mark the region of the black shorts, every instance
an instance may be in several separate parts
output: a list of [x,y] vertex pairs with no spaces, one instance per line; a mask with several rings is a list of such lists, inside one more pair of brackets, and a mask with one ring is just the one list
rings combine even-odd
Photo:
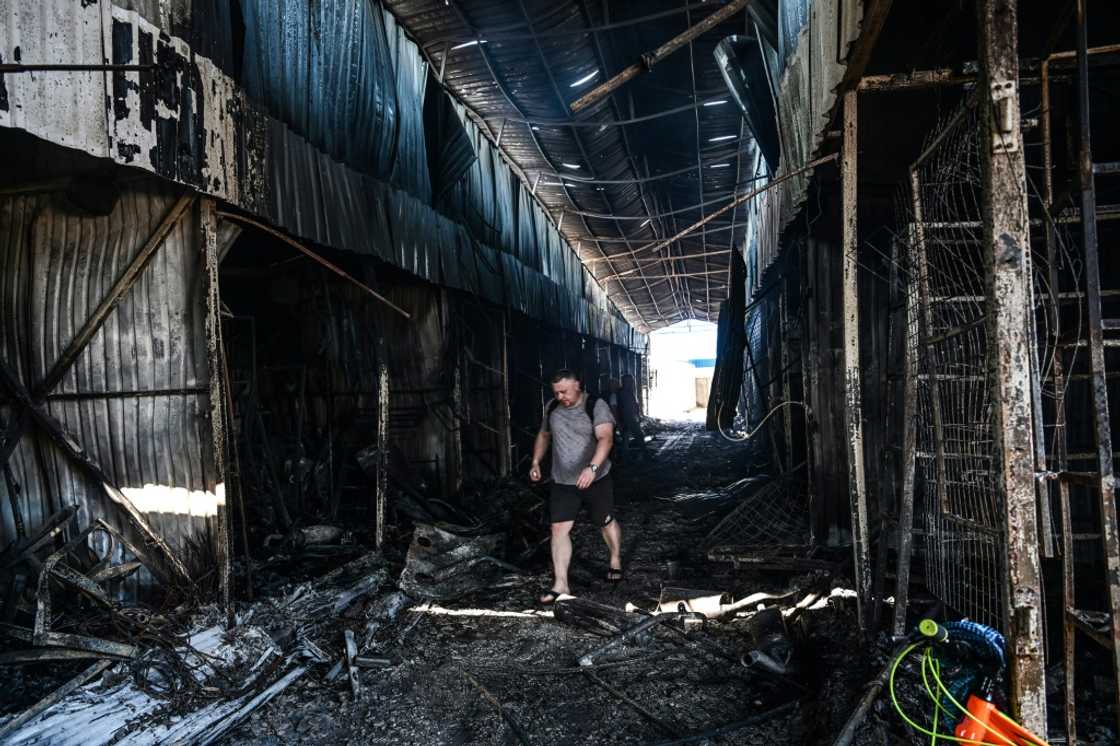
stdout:
[[552,523],[557,523],[575,520],[582,504],[586,504],[593,525],[605,526],[613,516],[614,504],[612,475],[608,474],[596,481],[587,490],[580,490],[576,486],[552,483],[550,498],[550,514]]

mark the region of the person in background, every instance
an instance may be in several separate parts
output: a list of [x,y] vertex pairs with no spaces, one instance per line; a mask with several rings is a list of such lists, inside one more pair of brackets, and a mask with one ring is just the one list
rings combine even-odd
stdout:
[[618,408],[619,404],[619,392],[621,389],[621,384],[618,378],[609,378],[607,386],[607,401],[616,423],[620,421],[620,413]]
[[628,454],[630,445],[636,445],[640,454],[645,455],[645,441],[640,421],[641,411],[637,393],[636,381],[633,375],[627,374],[621,377],[621,382],[617,397],[618,403],[618,412],[617,419],[620,429],[620,455],[624,457]]
[[618,425],[621,421],[619,409],[619,392],[621,389],[621,384],[618,378],[609,378],[607,384],[607,395],[606,399],[616,426],[614,438],[616,462],[621,463],[621,453],[618,448],[620,446]]

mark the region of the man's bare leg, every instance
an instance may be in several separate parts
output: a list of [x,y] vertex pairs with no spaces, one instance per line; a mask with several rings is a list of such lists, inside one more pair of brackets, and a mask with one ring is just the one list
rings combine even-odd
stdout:
[[553,563],[554,577],[554,582],[552,586],[552,593],[571,593],[568,578],[568,570],[572,554],[572,546],[570,534],[575,521],[565,521],[551,524],[551,555]]
[[622,566],[620,550],[621,550],[621,530],[618,520],[611,520],[608,524],[602,527],[601,532],[609,551],[609,568],[613,570],[621,570]]

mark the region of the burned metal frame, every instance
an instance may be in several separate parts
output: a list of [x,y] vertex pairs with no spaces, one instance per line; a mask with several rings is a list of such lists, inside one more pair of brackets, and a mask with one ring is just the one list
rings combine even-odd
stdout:
[[[1102,317],[1102,292],[1097,227],[1097,203],[1091,142],[1091,122],[1088,33],[1087,0],[1076,0],[1075,15],[1078,123],[1078,166],[1082,236],[1088,312],[1088,340],[1094,433],[1098,471],[1090,476],[1099,498],[1099,518],[1109,606],[1110,628],[1103,636],[1086,624],[1084,614],[1075,608],[1073,546],[1073,536],[1067,482],[1073,481],[1069,472],[1059,472],[1063,547],[1063,577],[1065,692],[1067,738],[1073,743],[1076,738],[1075,666],[1075,638],[1078,629],[1107,649],[1111,656],[1115,684],[1120,684],[1120,531],[1117,525],[1116,491],[1110,411],[1103,337],[1106,322]],[[1060,55],[1051,55],[1043,64],[1044,96],[1046,123],[1044,147],[1048,166],[1050,157],[1048,63]],[[1120,721],[1120,689],[1115,695],[1116,716]],[[1048,223],[1047,238],[1050,251],[1052,228]],[[1058,457],[1065,457],[1064,443]],[[1053,197],[1047,183],[1047,198]],[[1118,51],[1119,46],[1105,50]]]
[[869,537],[865,464],[860,364],[860,323],[858,277],[858,135],[858,90],[845,91],[843,101],[843,136],[841,173],[842,183],[843,219],[842,264],[845,416],[848,445],[848,471],[854,577],[857,597],[857,613],[861,631],[867,634],[872,600],[870,596],[872,582],[869,558]]
[[[997,427],[1005,437],[1001,445],[1005,494],[1009,516],[1004,523],[1008,545],[1006,588],[1013,644],[1012,701],[1022,721],[1036,732],[1045,732],[1045,711],[1041,648],[1042,639],[1039,546],[1036,518],[1039,507],[1034,484],[1035,428],[1030,425],[1033,406],[1029,340],[1030,278],[1029,258],[1012,266],[993,266],[995,284],[988,299],[1002,308],[988,316],[998,333],[992,335],[1001,350],[996,352],[1003,416]],[[1013,117],[1013,127],[985,140],[985,221],[988,231],[986,246],[994,251],[1001,235],[1018,238],[1017,258],[1029,252],[1029,221],[1026,209],[1025,174],[1021,148],[1007,147],[1007,139],[1019,140],[1018,69],[1015,0],[982,0],[978,13],[983,81],[1011,81],[1010,98],[1000,89],[1006,104],[994,104],[981,92],[984,116],[990,117],[993,105]],[[912,535],[914,462],[913,413],[905,414],[903,480],[899,524],[899,563],[893,631],[897,638],[905,633]],[[868,92],[903,90],[914,87],[957,85],[973,81],[946,70],[915,76],[878,76],[861,81],[859,89]],[[918,351],[907,345],[904,372],[904,407],[912,408]],[[916,252],[919,293],[928,298],[928,286],[922,282],[923,236],[911,234],[911,251]],[[914,313],[925,337],[929,326],[910,293],[907,312],[908,323],[914,324]],[[917,219],[921,224],[919,186],[913,169],[911,187]],[[1062,483],[1063,530],[1068,532],[1068,488]],[[1043,64],[1043,113],[1048,114],[1047,69]],[[1047,227],[1051,273],[1054,269],[1053,228]],[[1046,200],[1050,208],[1049,155],[1046,151]],[[1067,568],[1072,562],[1071,540],[1063,554]],[[1072,677],[1067,671],[1067,700],[1072,700]],[[1044,142],[1049,143],[1049,121],[1043,122]],[[1019,364],[1007,365],[1013,353]],[[1073,592],[1066,588],[1067,607]],[[1067,648],[1067,668],[1073,649]]]
[[1016,0],[980,0],[977,8],[980,64],[979,102],[984,244],[988,274],[988,321],[995,395],[994,433],[999,456],[999,486],[1005,505],[1006,573],[1005,592],[1010,641],[1010,700],[1013,712],[1027,729],[1037,733],[1046,733],[1041,574],[1033,456],[1034,452],[1030,384],[1030,346],[1034,340],[1027,339],[1030,290],[1030,228],[1019,107],[1018,10]]
[[[35,646],[30,650],[11,651],[2,660],[9,663],[92,658],[131,659],[138,654],[139,649],[133,645],[79,634],[56,632],[51,629],[53,617],[52,582],[58,582],[78,592],[107,610],[114,618],[130,626],[137,626],[137,622],[120,612],[120,607],[99,584],[136,572],[141,563],[127,561],[115,567],[109,563],[119,544],[135,556],[142,557],[143,553],[120,532],[103,519],[97,519],[40,562],[34,555],[63,529],[77,513],[76,505],[55,514],[37,530],[34,538],[10,554],[4,568],[9,569],[20,564],[28,564],[37,575],[35,582],[35,612],[32,628],[25,628],[5,623],[0,632]],[[104,556],[92,566],[88,574],[83,574],[63,563],[68,556],[82,549],[88,549],[88,538],[95,533],[103,533],[109,541]]]

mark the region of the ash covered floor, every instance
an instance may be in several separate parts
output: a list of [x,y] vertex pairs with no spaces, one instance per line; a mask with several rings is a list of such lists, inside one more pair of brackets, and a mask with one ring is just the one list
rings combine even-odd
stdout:
[[[575,599],[544,609],[535,600],[550,584],[541,491],[516,480],[477,486],[463,495],[457,511],[481,516],[475,534],[446,553],[467,570],[433,586],[456,593],[435,594],[418,579],[416,547],[433,527],[408,522],[400,502],[383,553],[352,542],[278,552],[254,563],[255,599],[240,598],[233,627],[215,605],[155,611],[140,633],[124,638],[144,647],[134,660],[116,661],[29,664],[12,668],[0,708],[0,744],[175,743],[285,744],[291,743],[494,744],[833,743],[868,688],[900,648],[884,630],[861,645],[849,575],[850,548],[777,554],[774,546],[793,547],[805,516],[801,484],[765,475],[751,448],[683,424],[658,431],[645,459],[618,466],[616,514],[624,527],[624,582],[606,583],[606,550],[596,528],[577,522],[572,576]],[[1079,683],[1093,707],[1082,720],[1084,743],[1116,743],[1108,708],[1107,661],[1089,654],[1079,658]],[[671,605],[668,600],[720,594],[740,603],[734,611],[707,620],[666,613],[657,627],[580,665],[595,650]],[[877,693],[850,744],[919,744],[929,740],[903,723],[885,690]],[[933,722],[916,656],[898,667],[898,702],[922,724]],[[55,626],[108,637],[115,633],[102,617],[64,603]],[[471,541],[521,567],[519,571],[464,560],[459,552]],[[925,615],[944,619],[933,598],[912,591],[910,624]],[[1060,665],[1047,671],[1052,723],[1059,723]],[[485,544],[504,527],[505,548]],[[726,534],[742,542],[735,550],[717,542]],[[947,657],[946,673],[968,673]],[[486,512],[479,500],[490,500],[497,509]],[[955,725],[946,713],[942,733]]]
[[[308,743],[474,744],[655,743],[711,733],[703,739],[713,743],[820,743],[830,741],[849,713],[867,673],[851,663],[858,648],[852,599],[836,597],[796,616],[789,626],[797,675],[779,676],[735,660],[756,646],[757,620],[746,614],[708,623],[686,635],[665,628],[600,657],[592,669],[581,669],[576,659],[610,639],[561,621],[535,602],[550,582],[545,545],[529,577],[501,576],[488,588],[454,600],[415,604],[377,632],[363,656],[388,658],[388,667],[360,670],[360,693],[355,697],[345,673],[328,682],[326,664],[309,673],[245,721],[226,741],[239,744]],[[597,531],[581,518],[573,534],[572,591],[577,597],[622,609],[628,603],[652,611],[668,587],[705,590],[740,598],[757,592],[841,585],[845,582],[822,574],[736,570],[704,558],[703,539],[730,507],[717,499],[721,490],[752,471],[750,450],[690,425],[659,432],[642,460],[616,466],[616,514],[624,529],[625,580],[616,586],[605,582],[606,549]]]

